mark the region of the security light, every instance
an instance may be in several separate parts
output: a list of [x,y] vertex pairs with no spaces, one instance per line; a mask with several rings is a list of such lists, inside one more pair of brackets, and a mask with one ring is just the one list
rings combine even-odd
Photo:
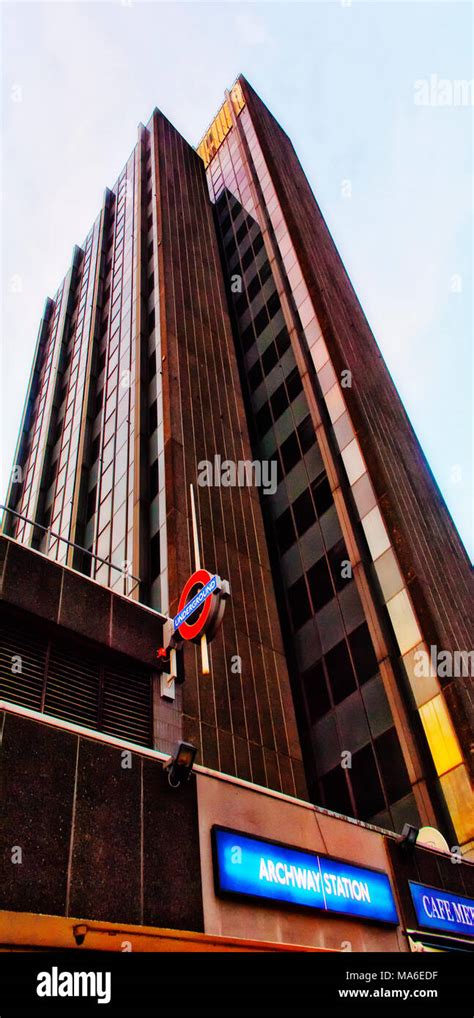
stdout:
[[165,769],[168,775],[168,782],[170,787],[177,788],[185,781],[189,780],[192,770],[197,750],[192,744],[184,742],[178,742],[174,753],[165,764]]
[[415,846],[419,832],[419,829],[407,823],[405,823],[403,827],[400,842],[401,847],[407,850],[412,850]]

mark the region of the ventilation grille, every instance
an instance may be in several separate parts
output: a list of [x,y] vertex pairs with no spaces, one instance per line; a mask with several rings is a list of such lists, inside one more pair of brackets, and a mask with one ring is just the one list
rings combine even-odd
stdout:
[[88,727],[94,728],[98,727],[99,713],[100,664],[89,658],[66,653],[61,648],[53,646],[51,650],[46,687],[45,713]]
[[135,671],[125,672],[106,669],[104,676],[104,684],[102,730],[108,734],[113,734],[126,739],[131,739],[133,734],[133,741],[148,745],[150,741],[151,695],[151,685],[149,675]]
[[34,634],[2,624],[0,628],[0,697],[37,711],[41,710],[41,705],[48,643],[45,639],[37,638]]
[[151,745],[152,727],[152,678],[150,673],[133,665],[112,663],[100,654],[96,656],[54,639],[49,641],[39,633],[6,623],[0,627],[0,698],[58,718],[142,745]]

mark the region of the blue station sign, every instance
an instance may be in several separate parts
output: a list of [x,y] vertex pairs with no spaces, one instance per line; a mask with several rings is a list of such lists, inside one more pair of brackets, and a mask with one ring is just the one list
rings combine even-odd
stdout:
[[422,926],[467,936],[474,937],[474,899],[465,897],[440,889],[409,881],[409,887],[418,921]]
[[388,876],[381,872],[352,865],[345,862],[247,835],[226,828],[212,827],[216,890],[218,894],[242,897],[343,914],[359,918],[397,924],[398,916]]

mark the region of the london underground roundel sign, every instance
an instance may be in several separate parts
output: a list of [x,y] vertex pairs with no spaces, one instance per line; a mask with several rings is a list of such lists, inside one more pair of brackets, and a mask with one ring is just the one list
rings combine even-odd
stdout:
[[182,591],[178,605],[177,613],[173,620],[174,634],[187,641],[199,642],[204,633],[211,641],[222,621],[225,607],[225,599],[229,597],[229,583],[218,576],[211,574],[207,569],[200,568],[189,577]]

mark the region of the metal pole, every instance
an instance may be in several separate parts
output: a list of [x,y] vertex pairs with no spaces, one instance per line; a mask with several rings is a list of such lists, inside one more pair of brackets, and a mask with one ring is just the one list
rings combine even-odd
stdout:
[[[195,503],[193,484],[190,484],[190,489],[191,511],[194,550],[195,566],[196,571],[201,568],[200,559],[199,537],[198,530]],[[203,634],[200,641],[201,649],[202,671],[202,675],[209,675],[210,671],[209,654],[207,638],[205,634]]]

